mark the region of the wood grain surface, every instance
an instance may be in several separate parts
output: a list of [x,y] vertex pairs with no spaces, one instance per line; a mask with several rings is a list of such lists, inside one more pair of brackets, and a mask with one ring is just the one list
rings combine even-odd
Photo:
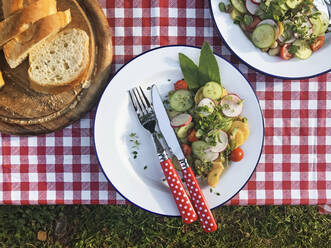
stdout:
[[0,69],[3,73],[6,84],[0,91],[0,132],[9,134],[20,135],[34,135],[48,133],[61,129],[80,119],[85,114],[95,105],[104,89],[108,85],[110,74],[110,66],[112,59],[112,45],[110,29],[106,18],[97,0],[57,0],[57,7],[59,12],[71,8],[72,21],[66,28],[76,27],[85,30],[90,38],[90,60],[89,67],[81,81],[77,84],[71,87],[64,88],[62,93],[54,94],[44,94],[38,93],[30,88],[27,71],[29,65],[27,60],[14,70],[9,67],[5,59],[2,50],[0,54]]

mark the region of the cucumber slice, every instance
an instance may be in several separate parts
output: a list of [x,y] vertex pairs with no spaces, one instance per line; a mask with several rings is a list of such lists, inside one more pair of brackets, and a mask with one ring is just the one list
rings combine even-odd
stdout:
[[231,16],[232,20],[235,20],[242,17],[240,16],[242,15],[239,11],[234,8],[233,8],[231,12],[230,13],[230,18]]
[[310,18],[309,17],[309,21],[312,23],[313,27],[312,25],[313,33],[311,33],[315,36],[317,36],[321,33],[322,25],[321,21],[319,17],[314,16]]
[[203,94],[203,87],[202,87],[200,88],[199,88],[195,95],[194,100],[197,105],[204,97]]
[[302,3],[303,0],[286,0],[286,4],[289,8],[293,9],[297,7],[298,5]]
[[194,127],[193,121],[192,123],[191,121],[188,125],[180,127],[177,129],[175,129],[177,135],[179,139],[183,139],[187,137],[188,133],[188,131]]
[[203,88],[203,96],[207,98],[214,99],[212,100],[217,100],[221,98],[222,97],[223,89],[221,85],[219,83],[215,82],[207,82]]
[[177,90],[172,94],[169,97],[169,102],[171,109],[175,110],[176,111],[182,112],[186,111],[191,108],[194,104],[193,97],[191,91],[182,89],[181,90]]
[[202,158],[204,156],[205,152],[209,147],[210,149],[210,147],[206,142],[202,141],[196,141],[192,143],[192,150],[193,154],[197,156],[198,158]]
[[245,2],[242,0],[231,0],[231,3],[233,7],[241,13],[247,13],[247,10],[245,6]]
[[170,109],[166,111],[168,112],[167,113],[170,120],[174,118],[176,116],[182,113],[177,111]]
[[276,31],[274,27],[272,25],[266,24],[260,24],[262,25],[258,25],[254,30],[252,34],[251,39],[254,45],[259,48],[268,48],[274,43],[276,35]]
[[219,154],[218,152],[212,152],[207,150],[211,147],[205,142],[203,141],[197,141],[192,143],[192,150],[193,154],[197,156],[199,158],[204,161],[212,161],[218,158]]
[[297,40],[292,44],[295,46],[299,47],[297,51],[295,52],[295,56],[301,59],[306,59],[310,57],[312,53],[312,51],[310,47],[306,41],[302,40]]
[[321,14],[319,16],[321,23],[322,26],[320,32],[319,36],[320,35],[324,35],[324,34],[328,29],[329,23],[329,19],[327,15],[323,12],[321,12]]

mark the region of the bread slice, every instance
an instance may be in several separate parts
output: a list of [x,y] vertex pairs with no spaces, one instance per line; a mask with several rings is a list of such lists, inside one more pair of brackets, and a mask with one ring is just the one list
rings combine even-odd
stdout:
[[3,14],[4,18],[6,18],[15,12],[32,3],[33,2],[38,1],[36,0],[3,0],[2,2],[2,6]]
[[29,62],[30,66],[28,72],[31,88],[42,93],[52,93],[57,91],[57,88],[70,85],[80,80],[84,73],[88,67],[89,57],[89,37],[86,32],[80,29],[73,28],[64,30],[56,35],[53,39],[45,41],[41,44],[33,48],[29,54]]
[[57,12],[57,13],[43,18],[31,25],[29,29],[18,35],[13,39],[6,44],[3,48],[6,59],[11,68],[15,68],[24,61],[31,49],[36,46],[41,42],[46,39],[54,35],[71,22],[71,16],[70,9],[63,12]]
[[17,35],[23,32],[28,29],[31,25],[33,23],[40,19],[49,15],[55,14],[57,11],[56,4],[56,0],[37,0],[28,5],[22,9],[11,15],[7,18],[0,22],[0,48],[6,43]]
[[0,90],[5,84],[4,79],[3,78],[1,70],[0,72]]

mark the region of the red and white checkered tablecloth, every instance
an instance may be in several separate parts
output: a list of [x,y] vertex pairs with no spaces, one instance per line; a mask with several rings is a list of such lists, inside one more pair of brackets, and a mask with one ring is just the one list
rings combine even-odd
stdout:
[[[257,204],[261,205],[292,204],[303,204],[324,205],[324,211],[329,212],[327,204],[331,204],[331,73],[310,79],[297,81],[275,79],[255,72],[239,61],[226,47],[218,36],[209,11],[209,4],[207,0],[139,0],[133,1],[99,0],[112,30],[114,49],[114,59],[113,72],[117,70],[126,62],[135,56],[154,47],[172,44],[183,44],[201,46],[205,40],[210,43],[216,53],[222,55],[241,70],[252,84],[259,98],[265,119],[265,145],[259,165],[247,185],[227,204],[238,205]],[[98,165],[93,143],[93,121],[95,113],[95,107],[91,112],[72,125],[54,133],[32,137],[18,137],[1,134],[0,139],[1,144],[0,155],[0,204],[126,204],[127,202],[110,186]]]

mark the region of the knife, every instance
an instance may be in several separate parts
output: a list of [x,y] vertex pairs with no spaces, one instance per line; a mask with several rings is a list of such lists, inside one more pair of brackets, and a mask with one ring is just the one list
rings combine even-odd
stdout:
[[212,232],[217,230],[217,225],[215,220],[210,210],[200,187],[194,174],[185,157],[178,141],[175,133],[172,127],[171,127],[169,118],[160,96],[156,85],[152,85],[152,101],[158,125],[163,136],[167,144],[171,151],[177,158],[181,166],[184,179],[190,194],[191,199],[199,217],[200,224],[205,232]]

